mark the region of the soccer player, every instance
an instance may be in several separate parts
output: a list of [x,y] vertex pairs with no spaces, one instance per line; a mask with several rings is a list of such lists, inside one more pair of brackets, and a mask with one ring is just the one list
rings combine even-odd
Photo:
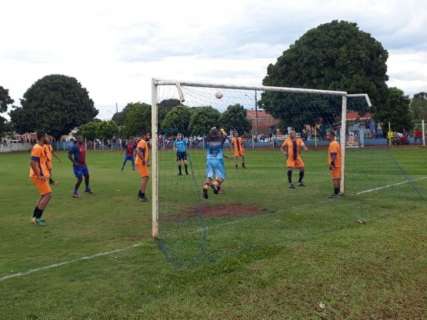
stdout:
[[122,166],[121,171],[123,171],[126,165],[127,161],[131,161],[132,166],[132,170],[135,170],[135,164],[134,160],[136,147],[136,144],[134,139],[129,139],[127,143],[124,146],[124,160]]
[[227,138],[226,134],[224,130],[219,130],[215,127],[211,128],[206,140],[206,148],[207,152],[206,165],[206,179],[203,185],[203,189],[202,190],[204,199],[208,199],[208,190],[210,186],[212,188],[214,193],[217,194],[220,192],[222,183],[224,182],[225,178],[224,151],[224,144]]
[[86,162],[86,151],[87,153],[86,147],[80,136],[77,136],[69,150],[68,155],[69,160],[73,163],[73,170],[74,174],[77,179],[73,192],[73,198],[80,198],[79,189],[84,177],[85,187],[85,192],[91,194],[93,193],[90,187],[90,180],[89,171]]
[[287,159],[287,166],[288,170],[287,172],[289,187],[291,189],[296,189],[292,181],[292,176],[293,170],[299,170],[299,178],[298,185],[302,187],[305,185],[303,181],[305,172],[304,167],[304,163],[302,159],[302,150],[308,151],[308,149],[301,138],[297,138],[295,130],[292,130],[289,135],[289,136],[284,142],[281,147],[283,153]]
[[37,202],[33,212],[32,223],[36,225],[43,226],[47,225],[42,216],[44,211],[52,197],[52,190],[49,184],[49,179],[50,175],[49,171],[47,167],[47,158],[44,146],[46,144],[47,140],[46,134],[39,132],[37,135],[37,144],[34,145],[31,152],[30,175],[32,182],[40,194],[40,198]]
[[236,170],[238,167],[238,163],[239,159],[241,160],[241,164],[242,168],[246,168],[245,163],[245,151],[243,141],[241,137],[239,137],[238,131],[234,131],[233,133],[233,137],[231,143],[233,147],[233,153],[235,161],[235,166]]
[[327,138],[329,142],[328,153],[328,160],[329,168],[332,180],[334,192],[329,198],[333,198],[338,197],[340,193],[341,173],[341,149],[340,145],[336,140],[335,134],[332,130],[327,133]]
[[182,166],[184,166],[185,170],[185,174],[188,175],[187,153],[187,149],[188,143],[181,133],[178,133],[176,139],[174,143],[174,149],[176,152],[176,159],[178,167],[178,175],[182,177]]
[[150,135],[147,133],[140,139],[137,145],[135,158],[136,158],[135,165],[136,163],[136,168],[141,178],[141,183],[140,188],[138,192],[138,199],[143,202],[147,202],[148,200],[145,194],[147,185],[149,178],[149,172],[148,168],[149,154],[150,147],[149,145]]

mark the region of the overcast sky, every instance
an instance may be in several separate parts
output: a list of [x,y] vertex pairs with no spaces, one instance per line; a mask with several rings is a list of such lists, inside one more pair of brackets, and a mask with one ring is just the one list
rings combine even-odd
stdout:
[[361,0],[331,1],[309,0],[269,0],[257,1],[247,0],[185,1],[75,0],[71,1],[55,0],[3,0],[0,6],[0,85],[8,88],[13,99],[19,101],[26,89],[35,81],[45,75],[58,73],[76,77],[89,92],[103,119],[113,116],[116,101],[120,109],[129,101],[149,101],[151,77],[243,84],[260,84],[266,72],[267,65],[273,61],[307,30],[334,19],[341,19],[357,22],[362,30],[370,33],[385,46],[390,55],[388,62],[389,85],[399,87],[409,94],[427,90],[427,0],[409,0],[403,1],[385,0],[367,1]]

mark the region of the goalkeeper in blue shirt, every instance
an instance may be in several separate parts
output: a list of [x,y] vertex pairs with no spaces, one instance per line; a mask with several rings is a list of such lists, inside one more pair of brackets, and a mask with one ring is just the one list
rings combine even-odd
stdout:
[[185,170],[185,174],[188,175],[187,151],[188,143],[187,139],[185,139],[181,133],[178,133],[176,139],[174,143],[174,149],[176,152],[176,159],[178,167],[178,175],[180,176],[184,175],[182,173],[182,166],[184,166]]

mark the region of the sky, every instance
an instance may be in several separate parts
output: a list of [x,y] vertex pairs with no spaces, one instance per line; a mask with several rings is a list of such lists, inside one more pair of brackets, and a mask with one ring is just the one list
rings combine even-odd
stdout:
[[247,85],[260,85],[265,74],[268,64],[275,62],[278,56],[309,29],[335,19],[356,22],[362,30],[369,33],[382,43],[389,52],[388,66],[389,86],[397,86],[410,95],[427,89],[427,0],[408,0],[404,1],[386,0],[369,1],[361,0],[332,1],[308,0],[266,0],[262,1],[244,0],[189,1],[77,0],[70,1],[56,0],[2,0],[0,24],[0,85],[9,89],[11,97],[18,103],[27,89],[38,79],[49,74],[63,74],[77,78],[88,91],[103,119],[111,118],[118,103],[119,111],[130,101],[150,101],[151,78],[174,79]]

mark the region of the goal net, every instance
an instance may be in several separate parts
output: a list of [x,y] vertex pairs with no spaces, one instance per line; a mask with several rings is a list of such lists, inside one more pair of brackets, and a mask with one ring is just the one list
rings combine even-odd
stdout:
[[[152,80],[152,140],[152,169],[152,234],[166,258],[177,267],[184,267],[202,261],[214,261],[226,252],[251,254],[258,251],[253,243],[271,242],[265,235],[271,231],[272,223],[285,223],[280,232],[286,232],[286,239],[303,240],[318,232],[324,232],[370,218],[373,213],[368,200],[375,199],[376,192],[384,190],[391,197],[415,190],[415,197],[420,195],[422,172],[408,172],[400,156],[385,145],[376,146],[372,136],[370,102],[366,94],[351,94],[341,91],[280,87],[244,86],[177,81]],[[224,155],[225,179],[218,193],[214,186],[208,188],[208,199],[204,199],[203,188],[207,180],[207,136],[213,127],[225,131]],[[281,146],[293,131],[309,150],[301,154],[305,164],[303,180],[306,186],[292,190],[288,189],[287,160],[281,151]],[[335,132],[342,158],[340,191],[346,194],[345,201],[331,203],[328,199],[332,189],[327,157],[327,132]],[[186,148],[186,158],[179,158],[176,142],[178,133],[182,133]],[[299,215],[314,218],[313,231],[298,225]],[[232,143],[235,131],[241,142],[241,148],[245,150],[243,160]],[[293,182],[296,186],[301,177],[300,170],[292,170]],[[241,167],[244,159],[246,169]]]

